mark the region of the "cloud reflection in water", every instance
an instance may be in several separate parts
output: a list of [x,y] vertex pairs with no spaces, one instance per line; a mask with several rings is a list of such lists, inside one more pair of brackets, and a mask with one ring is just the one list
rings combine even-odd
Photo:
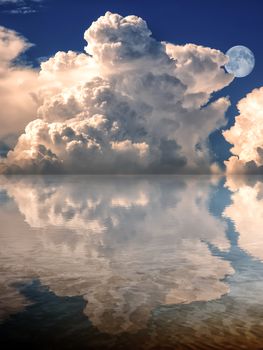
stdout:
[[[1,290],[6,286],[18,280],[36,277],[59,296],[82,295],[87,302],[84,312],[95,326],[102,332],[116,334],[124,331],[133,332],[145,328],[152,312],[157,306],[218,299],[229,291],[229,286],[223,279],[234,271],[228,261],[212,254],[209,245],[213,245],[223,252],[229,250],[230,244],[226,236],[226,222],[209,213],[208,206],[209,199],[215,188],[217,179],[202,177],[172,177],[167,176],[145,177],[123,177],[63,176],[29,177],[2,177],[0,181],[1,187],[13,201],[2,204],[0,219],[3,224],[0,232]],[[2,293],[1,308],[5,310],[4,316],[14,311],[10,306],[9,292]]]

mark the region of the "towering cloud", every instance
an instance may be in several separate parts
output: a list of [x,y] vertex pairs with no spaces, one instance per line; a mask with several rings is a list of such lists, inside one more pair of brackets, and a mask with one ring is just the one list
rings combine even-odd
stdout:
[[85,32],[84,36],[88,43],[86,53],[60,52],[40,66],[38,96],[39,106],[36,119],[27,125],[25,133],[21,135],[14,150],[9,152],[7,159],[1,165],[1,172],[39,173],[70,172],[89,173],[111,172],[115,173],[146,172],[211,172],[211,161],[207,141],[209,134],[225,123],[225,112],[229,105],[228,98],[221,98],[209,103],[212,93],[221,89],[232,81],[233,76],[226,73],[222,67],[228,59],[219,51],[191,44],[181,46],[155,41],[145,22],[141,18],[134,16],[124,17],[108,12],[101,17]]
[[228,174],[229,173],[263,173],[263,87],[258,89],[255,89],[238,103],[239,115],[236,117],[234,126],[223,133],[226,140],[234,146],[230,149],[233,154],[225,163]]

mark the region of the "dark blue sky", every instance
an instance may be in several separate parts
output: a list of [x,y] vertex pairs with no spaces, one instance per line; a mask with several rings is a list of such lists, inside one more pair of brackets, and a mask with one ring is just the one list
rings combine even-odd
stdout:
[[[91,23],[108,10],[125,15],[135,14],[145,19],[155,38],[178,44],[193,43],[211,47],[225,52],[234,45],[245,45],[253,51],[256,59],[256,65],[254,71],[248,76],[240,79],[236,78],[232,84],[221,91],[220,95],[229,95],[232,105],[227,114],[229,125],[233,123],[234,116],[237,112],[235,106],[238,100],[243,97],[254,88],[263,86],[263,47],[262,43],[263,23],[262,17],[263,13],[263,0],[257,0],[164,0],[158,1],[138,0],[46,0],[36,13],[28,14],[9,14],[8,10],[13,6],[9,5],[0,8],[0,24],[9,28],[14,29],[24,35],[31,42],[37,44],[28,52],[27,57],[32,61],[36,61],[38,57],[44,57],[52,55],[59,50],[73,50],[82,51],[85,44],[83,33]],[[228,146],[222,137],[220,132],[215,132],[211,138],[212,148],[220,160],[228,158]]]

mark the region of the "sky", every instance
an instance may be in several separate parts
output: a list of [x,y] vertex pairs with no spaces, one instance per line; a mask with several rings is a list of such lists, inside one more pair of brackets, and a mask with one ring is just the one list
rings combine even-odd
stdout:
[[[231,146],[222,135],[221,128],[227,129],[235,124],[235,118],[239,113],[236,106],[238,102],[254,89],[263,86],[263,47],[260,40],[260,35],[263,31],[262,13],[263,7],[262,1],[258,0],[248,1],[229,0],[213,1],[176,0],[172,1],[165,0],[161,1],[117,0],[97,1],[73,0],[39,0],[31,1],[1,0],[0,5],[0,23],[3,27],[14,30],[34,45],[20,56],[19,61],[38,69],[40,62],[52,57],[56,52],[72,50],[80,53],[87,44],[82,35],[89,26],[107,11],[120,14],[121,16],[136,15],[145,20],[155,39],[159,42],[163,41],[182,46],[190,43],[216,49],[224,53],[234,45],[244,45],[251,49],[255,56],[256,62],[255,68],[249,76],[242,78],[235,78],[230,84],[226,84],[211,94],[210,101],[228,96],[231,104],[226,112],[227,125],[218,125],[209,137],[209,148],[212,153],[213,160],[223,165],[223,161],[230,157],[229,150]],[[244,162],[256,162],[257,168],[263,165],[258,160],[258,155],[246,156]],[[257,150],[262,146],[258,144],[253,146]],[[4,149],[6,142],[2,141]],[[259,115],[258,122],[262,122]],[[237,154],[240,158],[241,154]]]

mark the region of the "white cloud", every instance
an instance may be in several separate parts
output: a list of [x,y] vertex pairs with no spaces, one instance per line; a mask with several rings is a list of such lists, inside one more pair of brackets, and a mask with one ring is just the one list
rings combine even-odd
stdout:
[[20,0],[0,0],[0,4],[13,3],[19,3],[22,1]]
[[40,7],[40,3],[44,1],[45,0],[0,0],[0,7],[1,5],[3,6],[3,10],[5,13],[14,14],[27,14],[34,13],[38,11]]
[[45,1],[43,0],[0,0],[0,5],[11,4],[25,5],[27,3],[39,3]]
[[244,98],[239,101],[238,106],[239,114],[235,119],[235,124],[230,129],[223,132],[223,134],[226,140],[234,146],[230,150],[233,155],[225,162],[226,168],[228,173],[263,173],[263,87],[258,89],[255,89]]
[[32,46],[30,43],[16,32],[0,26],[0,99],[1,111],[0,113],[1,119],[0,138],[5,139],[11,134],[19,134],[23,131],[26,124],[34,118],[37,111],[37,105],[32,95],[37,86],[37,72],[33,69],[14,62],[22,53]]
[[38,99],[40,103],[37,119],[28,124],[25,133],[20,138],[13,152],[9,153],[8,158],[2,166],[2,171],[27,173],[52,172],[81,172],[86,173],[109,172],[208,172],[217,167],[211,164],[209,150],[206,144],[209,134],[219,127],[225,124],[225,112],[229,105],[228,98],[221,98],[209,103],[212,93],[221,89],[233,80],[233,76],[226,73],[222,67],[227,59],[220,51],[194,45],[178,46],[157,41],[152,37],[145,21],[135,16],[124,17],[108,12],[91,25],[84,35],[88,43],[86,50],[88,54],[78,54],[74,52],[59,52],[40,66]]

